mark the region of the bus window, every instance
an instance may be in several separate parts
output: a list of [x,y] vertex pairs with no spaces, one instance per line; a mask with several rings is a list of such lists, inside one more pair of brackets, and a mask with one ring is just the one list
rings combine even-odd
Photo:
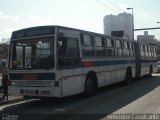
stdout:
[[82,53],[83,57],[90,57],[95,56],[93,49],[92,39],[91,35],[85,34],[83,34],[82,37]]
[[95,35],[94,43],[94,47],[96,55],[97,56],[105,56],[105,54],[104,45],[102,39],[103,41],[102,37],[96,36]]
[[109,56],[114,56],[114,47],[113,40],[109,38],[107,38],[105,39],[106,43],[106,55]]
[[122,56],[122,45],[120,40],[116,40],[116,56]]
[[80,57],[79,54],[78,39],[75,38],[63,37],[60,40],[59,38],[58,44],[61,46],[58,46],[58,63],[60,67],[68,67],[77,66],[79,62]]
[[153,48],[154,58],[156,58],[157,57],[156,52],[156,48]]
[[16,57],[16,59],[17,61],[16,60],[17,68],[22,68],[23,64],[23,46],[16,46],[16,54],[17,52]]
[[145,57],[148,57],[148,48],[149,47],[145,46]]
[[129,42],[129,46],[130,56],[134,56],[134,50],[132,42]]
[[148,47],[149,57],[151,57],[151,47]]
[[124,43],[123,46],[123,55],[125,56],[129,56],[129,50],[127,41],[122,42]]
[[144,57],[144,46],[142,45],[140,45],[140,51],[141,57]]
[[30,46],[26,46],[25,49],[25,66],[28,67],[27,65],[31,65],[31,61],[32,55],[31,57],[32,53],[32,47]]
[[54,67],[53,47],[53,38],[49,37],[45,38],[35,38],[31,40],[20,40],[12,42],[11,45],[12,57],[10,63],[10,69],[49,69]]
[[91,46],[92,44],[92,42],[91,35],[83,34],[83,37],[82,42],[83,40],[82,44],[85,45]]

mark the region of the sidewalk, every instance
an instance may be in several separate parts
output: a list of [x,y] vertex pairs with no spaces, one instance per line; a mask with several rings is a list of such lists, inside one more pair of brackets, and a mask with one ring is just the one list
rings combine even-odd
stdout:
[[[5,104],[12,103],[23,100],[24,98],[21,96],[8,96],[8,102],[7,100],[7,96],[4,100],[0,100],[0,106]],[[1,98],[3,94],[2,94],[0,90],[0,98]]]

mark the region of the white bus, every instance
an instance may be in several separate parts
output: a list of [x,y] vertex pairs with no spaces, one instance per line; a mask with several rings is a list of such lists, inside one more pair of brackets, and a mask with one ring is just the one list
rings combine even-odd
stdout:
[[96,90],[97,88],[112,84],[118,82],[123,81],[128,84],[131,80],[133,78],[144,75],[152,75],[152,72],[156,72],[156,64],[157,60],[155,47],[123,39],[116,37],[107,36],[102,34],[95,33],[82,30],[59,26],[42,26],[40,27],[34,27],[20,30],[13,32],[10,43],[9,60],[9,80],[10,78],[9,94],[12,95],[33,96],[40,97],[57,97],[59,98],[76,94],[80,93],[84,93],[88,96],[92,95]]

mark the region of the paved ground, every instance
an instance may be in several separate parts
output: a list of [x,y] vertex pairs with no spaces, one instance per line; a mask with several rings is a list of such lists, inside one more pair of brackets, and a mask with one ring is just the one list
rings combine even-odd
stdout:
[[[11,103],[16,102],[23,100],[23,97],[21,96],[8,96],[8,100],[7,97],[4,99],[1,98],[3,94],[1,93],[0,94],[0,107],[2,105]],[[0,91],[0,93],[1,92],[3,91]]]
[[[63,120],[72,120],[76,119],[80,120],[85,118],[85,120],[95,119],[93,120],[101,119],[105,120],[107,115],[120,114],[160,114],[160,74],[155,74],[155,77],[149,78],[144,78],[136,80],[129,85],[128,86],[124,86],[120,84],[118,84],[106,87],[98,90],[98,92],[93,97],[85,98],[79,95],[68,97],[60,100],[58,99],[53,99],[44,101],[36,99],[35,100],[19,102],[14,103],[0,106],[0,113],[5,114],[17,115],[21,114],[22,115],[18,117],[23,117],[23,120],[24,120],[24,118],[32,120],[31,117],[32,118],[37,117],[42,119],[37,119],[40,120],[44,119],[47,120],[53,120],[53,118]],[[28,113],[30,116],[31,118],[27,118]]]

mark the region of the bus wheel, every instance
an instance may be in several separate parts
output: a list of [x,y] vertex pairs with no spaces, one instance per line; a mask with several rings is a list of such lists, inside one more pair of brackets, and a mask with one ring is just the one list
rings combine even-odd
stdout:
[[152,75],[153,71],[152,66],[150,66],[148,77],[152,77]]
[[132,79],[132,74],[130,69],[127,69],[126,73],[126,77],[124,82],[126,86],[127,85],[130,84]]
[[88,97],[93,95],[95,91],[95,85],[93,79],[89,77],[88,76],[85,82],[84,95]]

